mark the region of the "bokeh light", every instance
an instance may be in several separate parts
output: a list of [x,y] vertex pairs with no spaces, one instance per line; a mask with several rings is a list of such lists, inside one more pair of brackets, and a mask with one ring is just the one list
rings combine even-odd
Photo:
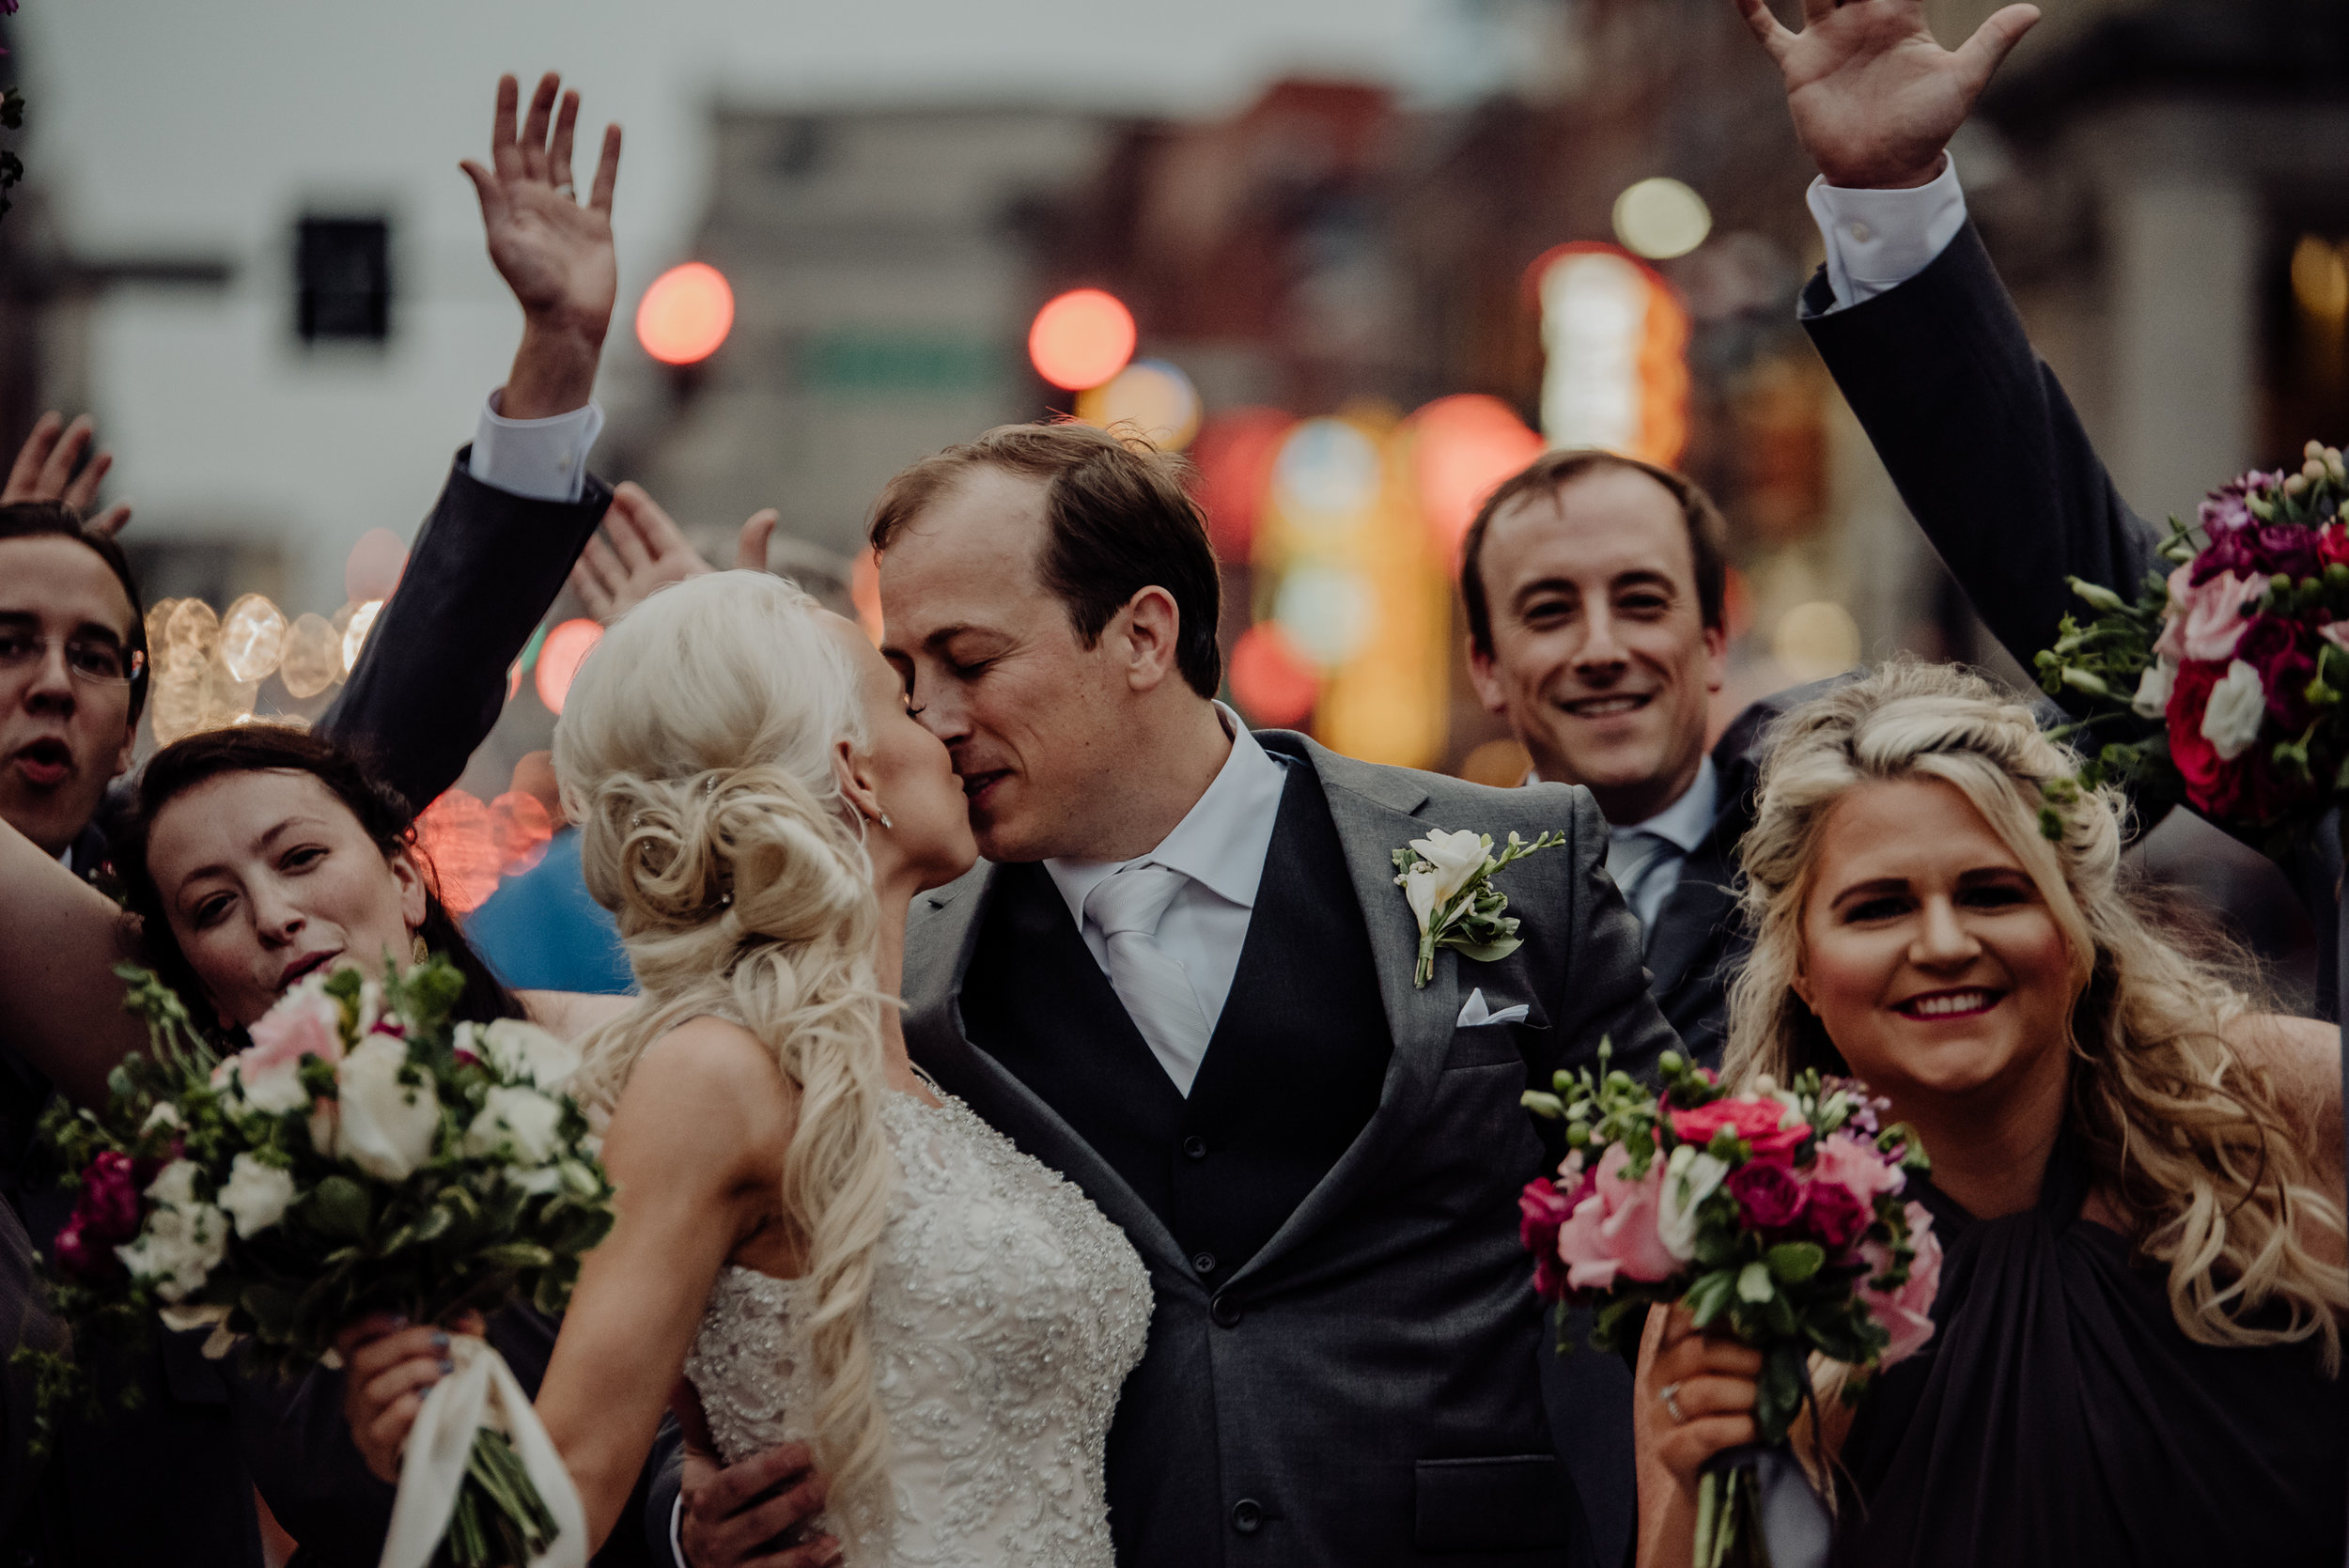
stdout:
[[151,649],[159,665],[168,670],[174,667],[200,671],[210,660],[219,643],[219,620],[214,611],[206,602],[193,598],[178,601],[164,625],[162,648]]
[[377,528],[361,535],[347,558],[344,581],[347,598],[353,604],[390,598],[405,568],[408,551],[398,536],[386,529]]
[[1028,339],[1030,357],[1038,374],[1051,385],[1069,391],[1084,391],[1109,382],[1130,362],[1137,343],[1137,329],[1129,310],[1113,296],[1100,289],[1085,288],[1064,293],[1046,303],[1035,316]]
[[1165,450],[1181,451],[1199,430],[1202,400],[1189,377],[1177,366],[1163,360],[1143,359],[1129,364],[1108,381],[1079,396],[1076,411],[1081,420],[1102,427],[1128,425]]
[[1843,672],[1858,663],[1860,651],[1860,632],[1849,613],[1832,601],[1819,600],[1796,605],[1780,617],[1771,641],[1774,655],[1798,682],[1820,679]]
[[260,682],[277,670],[283,655],[288,628],[284,613],[264,596],[248,593],[232,603],[221,625],[221,659],[229,673],[240,681]]
[[1540,303],[1546,361],[1542,400],[1543,433],[1552,448],[1601,447],[1665,467],[1675,466],[1688,439],[1689,375],[1686,357],[1691,320],[1674,290],[1655,271],[1615,246],[1579,242],[1558,246],[1536,261],[1529,273]]
[[516,877],[535,867],[543,858],[553,830],[552,815],[536,795],[511,789],[496,797],[490,804],[491,837],[497,859],[497,870],[502,877]]
[[850,597],[858,625],[878,648],[883,641],[884,626],[879,585],[879,554],[868,547],[858,552],[852,563],[850,576]]
[[583,617],[565,621],[547,633],[536,664],[535,682],[537,694],[549,711],[559,716],[568,691],[578,670],[602,635],[602,629],[596,621]]
[[733,290],[723,275],[705,262],[687,262],[668,270],[646,289],[636,314],[636,333],[641,345],[656,361],[674,365],[691,365],[707,358],[723,343],[734,321],[735,304]]
[[499,858],[490,808],[463,789],[450,789],[434,801],[416,818],[415,832],[443,903],[459,914],[470,913],[494,893],[499,878]]
[[2349,318],[2349,256],[2339,246],[2314,234],[2306,234],[2299,239],[2292,257],[2290,273],[2295,298],[2301,310],[2320,323],[2336,329]]
[[351,606],[349,619],[342,631],[340,651],[342,671],[347,678],[354,670],[363,653],[367,637],[383,606],[382,599],[370,599]]
[[1297,422],[1293,415],[1271,408],[1242,407],[1207,419],[1189,454],[1199,474],[1197,495],[1206,513],[1211,544],[1220,559],[1233,564],[1250,561],[1263,507],[1285,437]]
[[1272,727],[1291,727],[1301,723],[1311,715],[1321,688],[1320,675],[1295,645],[1279,622],[1262,622],[1249,628],[1235,644],[1230,663],[1230,685],[1238,706],[1252,722]]
[[1640,180],[1622,192],[1613,207],[1612,219],[1616,235],[1626,249],[1651,259],[1667,259],[1688,254],[1704,241],[1712,225],[1711,212],[1700,195],[1687,184],[1671,178],[1659,177]]
[[1532,769],[1532,759],[1526,748],[1514,737],[1501,737],[1484,742],[1471,749],[1458,768],[1458,776],[1468,782],[1497,787],[1516,787],[1523,784]]
[[298,700],[306,700],[327,690],[341,675],[340,639],[331,622],[315,613],[306,613],[297,618],[287,632],[278,674],[288,693]]
[[1360,569],[1322,562],[1307,562],[1292,567],[1283,577],[1275,596],[1274,615],[1302,655],[1326,671],[1341,666],[1361,650],[1376,627],[1378,605],[1375,586]]
[[1486,395],[1456,395],[1433,401],[1411,416],[1411,458],[1423,513],[1446,559],[1455,561],[1474,514],[1501,483],[1541,455],[1546,443],[1504,401]]
[[1298,523],[1310,528],[1319,520],[1352,520],[1377,501],[1381,480],[1381,461],[1377,444],[1362,429],[1345,420],[1325,417],[1303,421],[1289,433],[1281,449],[1273,476],[1281,503]]

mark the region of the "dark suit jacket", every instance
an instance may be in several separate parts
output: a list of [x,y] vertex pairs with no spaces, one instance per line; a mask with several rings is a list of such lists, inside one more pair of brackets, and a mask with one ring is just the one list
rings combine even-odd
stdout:
[[[610,490],[593,479],[578,503],[527,501],[472,478],[469,448],[460,451],[440,498],[418,536],[399,589],[387,603],[359,664],[319,728],[367,755],[380,775],[420,808],[453,784],[503,706],[506,675],[609,504]],[[164,1562],[241,1567],[260,1560],[247,1471],[231,1425],[227,1390],[216,1367],[200,1359],[189,1336],[169,1336],[146,1377],[147,1403],[82,1438],[68,1437],[34,1510],[11,1528],[0,1518],[0,1550],[8,1560],[102,1568]],[[23,1156],[50,1089],[45,1081],[0,1047],[0,1149],[12,1201],[23,1175]],[[36,1199],[20,1207],[40,1245],[46,1245],[65,1212],[61,1203]],[[74,846],[75,867],[89,876],[103,862],[103,832],[95,824]],[[138,1474],[141,1506],[121,1507],[123,1466]],[[24,1467],[21,1447],[5,1455],[11,1475]]]
[[[1078,1184],[1129,1237],[1150,1269],[1156,1303],[1147,1353],[1122,1390],[1119,1427],[1133,1436],[1111,1456],[1111,1516],[1128,1567],[1259,1563],[1318,1568],[1439,1561],[1470,1568],[1565,1561],[1563,1546],[1512,1548],[1522,1510],[1557,1508],[1558,1473],[1550,1454],[1491,1455],[1475,1436],[1503,1424],[1482,1414],[1521,1402],[1546,1351],[1516,1234],[1515,1195],[1547,1157],[1517,1099],[1529,1078],[1590,1062],[1602,1035],[1612,1037],[1616,1063],[1636,1071],[1674,1041],[1645,987],[1636,924],[1603,871],[1607,831],[1586,791],[1552,785],[1501,791],[1339,757],[1300,736],[1271,731],[1263,743],[1314,768],[1345,850],[1349,883],[1316,895],[1356,901],[1369,932],[1392,1051],[1377,1108],[1351,1145],[1262,1249],[1212,1291],[1150,1206],[1034,1092],[965,1035],[957,1003],[995,871],[991,865],[917,901],[909,935],[906,1030],[913,1059],[1029,1153]],[[1569,843],[1503,874],[1526,946],[1490,965],[1441,952],[1429,986],[1411,984],[1417,928],[1392,870],[1391,851],[1434,828],[1566,832]],[[1457,1028],[1457,1014],[1471,986],[1496,1006],[1530,1002],[1528,1025]],[[1365,1558],[1361,1520],[1403,1521]]]

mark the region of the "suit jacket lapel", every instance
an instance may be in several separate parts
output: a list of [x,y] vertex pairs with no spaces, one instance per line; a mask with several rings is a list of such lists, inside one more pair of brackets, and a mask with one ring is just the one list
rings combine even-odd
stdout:
[[1081,1187],[1146,1257],[1160,1265],[1187,1272],[1187,1257],[1164,1224],[1123,1178],[1052,1109],[987,1051],[971,1042],[961,1023],[960,994],[996,870],[984,860],[966,877],[918,898],[909,925],[904,990],[904,1024],[910,1056],[945,1089],[1034,1157]]
[[1694,965],[1719,946],[1719,936],[1733,910],[1735,900],[1730,882],[1735,869],[1707,846],[1688,857],[1680,879],[1660,907],[1646,955],[1654,993],[1663,998],[1684,983]]
[[1359,1137],[1269,1240],[1233,1279],[1234,1285],[1257,1274],[1346,1206],[1426,1104],[1449,1051],[1458,1012],[1457,954],[1439,951],[1432,978],[1424,988],[1412,983],[1419,936],[1415,919],[1394,877],[1391,854],[1433,827],[1413,815],[1427,798],[1404,773],[1358,764],[1289,732],[1259,732],[1267,746],[1303,759],[1315,768],[1346,859],[1352,893],[1362,908],[1393,1048],[1378,1107]]

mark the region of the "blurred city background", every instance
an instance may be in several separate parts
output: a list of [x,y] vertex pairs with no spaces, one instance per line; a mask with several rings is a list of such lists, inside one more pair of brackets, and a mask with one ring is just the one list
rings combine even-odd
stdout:
[[[1468,690],[1452,572],[1458,536],[1486,489],[1548,445],[1608,444],[1690,471],[1719,499],[1734,529],[1733,673],[1716,723],[1759,694],[1902,649],[2004,665],[1923,544],[1796,323],[1796,296],[1821,255],[1779,78],[1726,0],[1195,0],[1188,6],[899,0],[831,8],[739,0],[415,0],[398,7],[297,6],[283,0],[30,0],[6,25],[30,172],[0,230],[0,438],[13,445],[43,407],[93,411],[137,516],[125,538],[156,608],[158,733],[323,706],[514,343],[520,318],[487,260],[459,158],[482,154],[495,75],[559,68],[584,97],[583,124],[628,129],[616,214],[622,295],[598,395],[612,416],[595,468],[644,483],[721,565],[751,510],[782,510],[771,563],[848,607],[866,596],[858,543],[870,497],[895,468],[993,424],[1061,411],[1141,424],[1193,458],[1227,580],[1231,699],[1255,723],[1300,726],[1360,756],[1514,783],[1526,761]],[[1970,205],[2044,351],[2139,510],[2184,513],[2217,479],[2349,432],[2349,8],[2327,0],[2040,0],[2046,12],[1954,149]],[[530,863],[546,834],[544,752],[566,679],[596,632],[567,601],[516,670],[507,717],[432,822],[460,904]],[[1937,0],[1934,25],[1954,45],[1996,0]]]

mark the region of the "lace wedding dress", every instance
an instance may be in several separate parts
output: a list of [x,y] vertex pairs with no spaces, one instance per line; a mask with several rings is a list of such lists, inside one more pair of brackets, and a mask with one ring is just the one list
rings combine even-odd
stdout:
[[[890,1424],[895,1515],[884,1550],[871,1537],[851,1567],[1112,1568],[1103,1484],[1105,1439],[1122,1382],[1143,1353],[1152,1301],[1146,1271],[1128,1241],[1079,1189],[1019,1150],[955,1098],[936,1108],[910,1094],[891,1094],[881,1115],[904,1173],[883,1234],[870,1303],[879,1393]],[[808,1436],[816,1376],[800,1320],[800,1284],[730,1265],[720,1274],[686,1367],[727,1462]]]

